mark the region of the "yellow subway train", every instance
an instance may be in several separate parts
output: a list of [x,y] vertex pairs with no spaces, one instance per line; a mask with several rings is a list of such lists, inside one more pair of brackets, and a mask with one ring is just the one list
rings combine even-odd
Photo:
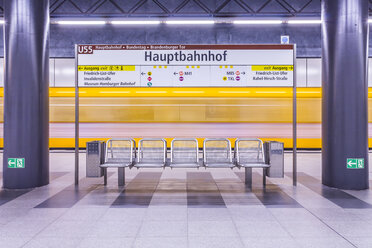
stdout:
[[[79,88],[80,102],[79,114],[80,122],[80,146],[84,147],[86,141],[116,137],[164,137],[170,140],[174,137],[196,137],[202,142],[203,137],[227,137],[233,139],[239,137],[257,137],[266,140],[282,140],[287,148],[292,147],[292,124],[293,88],[287,88]],[[61,148],[74,147],[75,88],[50,88],[50,147]],[[321,88],[297,88],[297,106],[298,148],[321,148]],[[372,89],[369,89],[369,105],[372,104]],[[372,117],[370,113],[368,122],[372,122]],[[1,113],[0,122],[4,121]]]

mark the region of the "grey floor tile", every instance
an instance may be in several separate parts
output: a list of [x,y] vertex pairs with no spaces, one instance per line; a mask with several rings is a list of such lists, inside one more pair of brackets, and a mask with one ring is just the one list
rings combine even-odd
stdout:
[[190,237],[188,238],[189,248],[227,248],[225,247],[232,248],[240,248],[244,247],[242,242],[240,238],[236,237]]
[[252,222],[242,221],[235,221],[237,231],[241,237],[246,237],[267,238],[289,238],[290,236],[288,232],[277,222],[256,222],[250,221]]
[[20,218],[25,217],[30,209],[28,208],[6,208],[2,207],[1,209],[0,207],[0,224],[6,224],[18,218]]
[[94,221],[100,219],[108,210],[108,208],[96,208],[78,207],[74,207],[69,209],[65,212],[63,214],[59,219],[60,220],[71,220],[78,221],[76,220],[85,221]]
[[372,209],[346,209],[345,211],[352,214],[357,216],[362,220],[372,222]]
[[184,248],[188,247],[187,244],[187,237],[165,237],[161,238],[155,237],[150,238],[148,237],[140,237],[135,240],[133,247],[138,248],[155,248],[153,247],[160,248],[176,248],[174,247],[180,248]]
[[371,248],[372,246],[372,236],[370,237],[349,237],[348,240],[357,247],[360,248]]
[[90,238],[86,238],[79,244],[78,248],[128,248],[132,247],[134,240],[134,238],[98,238],[88,237]]
[[62,220],[54,222],[44,229],[39,235],[41,237],[57,237],[62,238],[60,237],[71,238],[81,238],[86,236],[96,224],[94,221],[68,221]]
[[41,220],[23,221],[22,219],[18,219],[3,225],[0,229],[0,236],[3,237],[32,237],[36,235],[44,229],[49,225],[51,224],[52,220]]
[[26,214],[26,215],[21,217],[22,221],[44,220],[55,220],[59,218],[69,210],[65,208],[44,208],[46,209],[38,208],[33,208],[28,210]]
[[231,221],[194,221],[188,223],[188,234],[189,236],[210,237],[237,237],[238,233],[233,222]]
[[330,226],[337,232],[341,235],[347,238],[352,237],[371,237],[372,235],[372,223],[361,221],[326,221],[326,223]]
[[337,237],[339,238],[296,238],[296,241],[304,248],[350,248],[355,247],[349,242],[345,239],[341,237]]
[[142,225],[138,234],[138,237],[186,237],[187,235],[187,222],[185,221],[143,221]]
[[187,213],[188,211],[188,221],[231,221],[230,211],[226,208],[188,208]]
[[284,221],[288,222],[292,221],[297,222],[302,221],[304,222],[319,221],[319,219],[311,213],[311,212],[304,208],[270,208],[269,210],[276,220],[280,221]]
[[309,208],[309,211],[322,220],[337,221],[361,221],[362,219],[361,217],[351,212],[345,211],[344,209],[338,208]]
[[142,221],[145,217],[147,212],[147,208],[109,208],[102,216],[99,220],[106,221],[116,221],[123,220],[131,222],[142,222]]
[[41,238],[38,237],[34,238],[23,247],[26,248],[73,248],[77,247],[80,242],[81,242],[82,238],[59,238],[51,237]]
[[241,206],[237,207],[230,207],[229,210],[233,220],[236,221],[250,221],[263,222],[267,222],[271,221],[276,222],[276,219],[272,213],[271,213],[269,208],[267,208],[259,206],[255,207],[255,206]]
[[184,206],[165,206],[167,207],[159,206],[154,206],[149,208],[148,207],[145,219],[147,221],[187,221],[188,216],[187,215],[187,208]]
[[122,220],[119,220],[115,221],[99,221],[95,223],[93,228],[91,230],[86,236],[88,237],[103,238],[112,238],[134,237],[137,235],[142,222],[135,222]]
[[242,240],[245,246],[245,247],[250,248],[297,248],[301,247],[293,238],[289,237],[284,238],[282,237],[261,238],[248,237],[243,237]]
[[301,221],[297,222],[289,222],[281,221],[280,223],[290,234],[292,236],[297,238],[302,237],[325,237],[330,238],[339,236],[336,232],[320,221],[304,222]]
[[31,238],[30,236],[29,238],[23,237],[0,237],[0,247],[9,248],[19,248],[24,246]]

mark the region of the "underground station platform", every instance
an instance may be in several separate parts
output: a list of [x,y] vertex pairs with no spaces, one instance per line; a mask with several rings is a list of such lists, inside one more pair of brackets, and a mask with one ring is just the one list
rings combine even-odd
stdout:
[[244,248],[326,248],[372,248],[372,196],[369,164],[372,145],[372,118],[368,111],[372,105],[372,62],[369,26],[372,21],[372,2],[365,0],[176,0],[9,0],[0,2],[0,25],[3,42],[0,48],[0,156],[4,164],[0,169],[0,248],[148,247],[153,248]]

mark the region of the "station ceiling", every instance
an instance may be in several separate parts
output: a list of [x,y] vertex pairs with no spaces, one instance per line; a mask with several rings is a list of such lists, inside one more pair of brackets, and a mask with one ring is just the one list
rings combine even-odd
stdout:
[[[101,18],[140,17],[203,17],[207,18],[214,17],[239,17],[256,18],[263,17],[320,17],[321,0],[50,0],[50,12],[52,18],[75,18],[103,17]],[[3,16],[3,0],[0,0],[0,16]],[[372,0],[368,0],[369,4],[369,12],[372,16]]]
[[119,16],[132,17],[144,16],[163,17],[233,17],[274,16],[296,16],[300,15],[309,16],[320,16],[320,0],[170,0],[90,0],[55,0],[51,2],[51,15],[55,17],[78,16],[86,17],[89,16],[104,16],[115,17]]
[[[60,17],[76,17],[80,18],[95,17],[191,17],[261,17],[320,17],[320,0],[50,0],[50,9],[51,17],[57,18]],[[3,9],[2,0],[0,2],[0,15],[2,15]],[[370,12],[372,12],[372,0],[369,0],[370,4]]]

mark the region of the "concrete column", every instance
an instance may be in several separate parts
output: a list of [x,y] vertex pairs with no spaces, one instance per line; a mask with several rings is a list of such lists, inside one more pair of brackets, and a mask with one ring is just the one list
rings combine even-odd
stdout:
[[362,190],[369,188],[368,179],[368,114],[367,110],[368,92],[367,69],[368,47],[368,0],[323,0],[321,9],[323,22],[322,27],[322,85],[323,89],[322,104],[322,183],[328,186],[344,189]]
[[[3,168],[3,187],[10,189],[19,189],[36,187],[45,185],[49,183],[49,68],[49,0],[5,0],[4,5],[4,17],[5,21],[4,28],[5,51],[4,112],[4,145]],[[8,168],[10,167],[22,167],[20,168]]]

